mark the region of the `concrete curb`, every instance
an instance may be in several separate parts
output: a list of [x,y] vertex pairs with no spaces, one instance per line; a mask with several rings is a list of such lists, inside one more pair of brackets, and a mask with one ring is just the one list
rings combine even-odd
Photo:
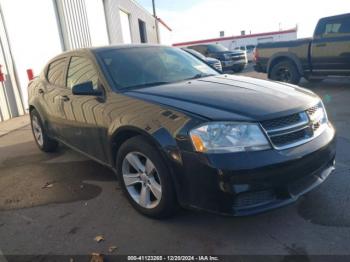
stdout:
[[29,125],[30,125],[29,115],[25,115],[23,116],[17,117],[0,123],[0,137],[2,137],[7,135],[10,133],[18,130]]

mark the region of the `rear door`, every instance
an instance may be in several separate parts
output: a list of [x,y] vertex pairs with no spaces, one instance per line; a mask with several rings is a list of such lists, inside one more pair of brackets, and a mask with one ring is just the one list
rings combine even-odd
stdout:
[[316,73],[333,74],[331,73],[340,74],[350,74],[350,15],[326,19],[321,19],[316,29],[314,39],[311,45],[311,60],[313,71]]
[[62,139],[62,128],[64,124],[66,118],[64,110],[64,97],[69,93],[65,86],[65,80],[68,58],[66,57],[61,57],[56,59],[49,64],[45,73],[46,80],[42,90],[38,90],[42,93],[43,97],[42,101],[43,111],[46,115],[44,117],[47,121],[48,127],[51,133],[57,137]]

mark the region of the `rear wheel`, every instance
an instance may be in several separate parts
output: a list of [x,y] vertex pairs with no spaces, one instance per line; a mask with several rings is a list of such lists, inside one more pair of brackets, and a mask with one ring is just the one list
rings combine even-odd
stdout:
[[287,60],[279,62],[272,67],[270,75],[270,79],[277,81],[290,83],[293,84],[298,84],[301,78],[301,76],[299,73],[297,68],[293,62]]
[[38,113],[34,108],[30,113],[32,130],[35,141],[40,150],[44,151],[45,152],[53,152],[57,149],[58,145],[57,141],[48,137],[42,121]]
[[177,208],[177,204],[175,192],[171,177],[169,172],[162,157],[156,148],[145,140],[142,136],[138,136],[126,141],[119,149],[117,157],[117,174],[123,190],[133,207],[141,213],[154,218],[161,218],[171,216]]

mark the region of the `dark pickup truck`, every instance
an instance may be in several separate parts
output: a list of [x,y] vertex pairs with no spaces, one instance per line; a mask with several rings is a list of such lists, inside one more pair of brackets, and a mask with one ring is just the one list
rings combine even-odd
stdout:
[[320,19],[316,27],[313,38],[295,40],[291,41],[258,44],[255,51],[255,71],[267,73],[270,79],[295,84],[299,83],[302,76],[309,81],[314,82],[322,81],[325,77],[333,75],[336,76],[350,76],[350,13]]

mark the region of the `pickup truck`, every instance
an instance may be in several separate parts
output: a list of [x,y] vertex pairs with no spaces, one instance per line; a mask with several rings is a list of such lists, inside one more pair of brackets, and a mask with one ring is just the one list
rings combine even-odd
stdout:
[[315,29],[313,38],[301,39],[293,41],[288,41],[258,44],[255,50],[255,71],[260,72],[267,73],[269,79],[296,84],[298,84],[302,76],[310,82],[317,82],[321,81],[328,76],[350,76],[350,13],[320,19]]

